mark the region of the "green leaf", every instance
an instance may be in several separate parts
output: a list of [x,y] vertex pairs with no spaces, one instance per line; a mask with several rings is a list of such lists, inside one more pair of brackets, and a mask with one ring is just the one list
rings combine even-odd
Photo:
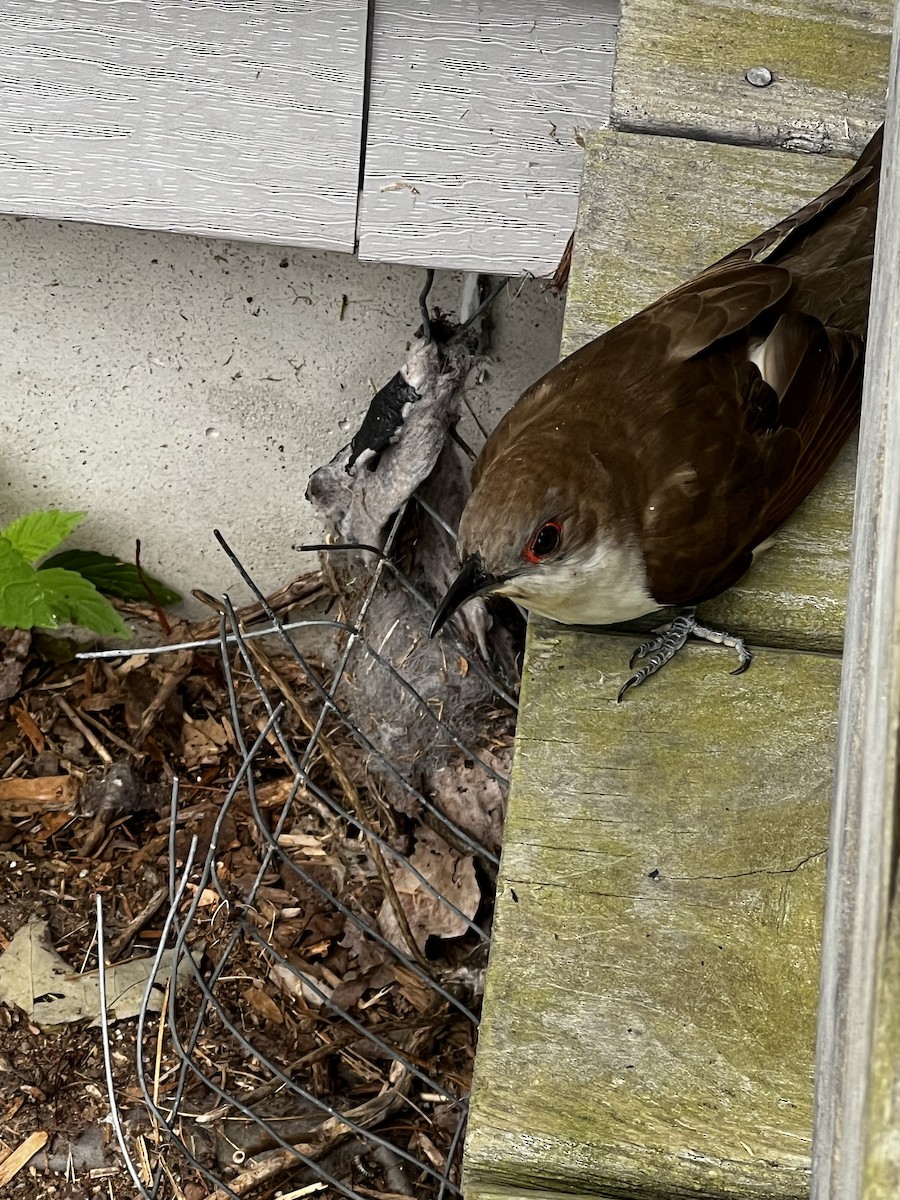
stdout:
[[99,634],[113,636],[127,639],[131,637],[130,631],[114,608],[97,590],[94,585],[75,572],[59,568],[47,568],[35,572],[43,598],[52,611],[54,626],[63,622],[83,626]]
[[22,629],[29,629],[36,625],[54,628],[56,623],[52,609],[46,600],[36,572],[22,554],[7,537],[0,535],[0,627]]
[[0,531],[0,535],[6,538],[28,563],[33,563],[46,555],[70,535],[86,514],[82,512],[66,512],[54,510],[32,512],[21,517]]
[[[93,551],[67,550],[54,556],[43,563],[41,569],[57,567],[76,572],[95,585],[100,592],[126,600],[146,601],[148,587],[156,602],[163,606],[179,603],[182,596],[145,571],[140,576],[135,565],[124,562],[113,556],[108,556]],[[147,586],[142,585],[142,576]]]

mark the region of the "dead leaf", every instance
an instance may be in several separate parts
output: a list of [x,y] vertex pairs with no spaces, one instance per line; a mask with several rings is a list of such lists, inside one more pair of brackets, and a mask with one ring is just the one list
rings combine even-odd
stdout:
[[[0,960],[0,1001],[15,1005],[24,1011],[30,1020],[43,1027],[65,1024],[92,1017],[92,1025],[99,1025],[99,972],[95,970],[81,974],[74,972],[48,943],[46,922],[34,921],[20,927]],[[113,1021],[136,1016],[140,1010],[146,985],[153,967],[153,958],[143,958],[106,968],[106,985],[109,1019]],[[149,1011],[161,1011],[163,988],[171,973],[172,952],[165,951],[148,1002]],[[183,957],[177,967],[177,983],[182,986],[190,977],[190,965]],[[190,952],[198,966],[205,948],[199,943]]]
[[[506,803],[505,794],[496,780],[486,772],[480,764],[470,759],[457,758],[452,762],[436,771],[433,777],[433,799],[439,810],[454,824],[487,849],[495,853],[500,850]],[[502,776],[509,777],[509,763],[485,750],[480,753],[480,758]]]
[[345,1011],[349,1011],[360,999],[365,991],[370,987],[369,973],[352,974],[344,978],[336,988],[332,996],[333,1003]]
[[281,1010],[267,993],[261,987],[251,986],[244,990],[243,997],[251,1007],[265,1019],[281,1025],[284,1020],[284,1015]]
[[213,718],[193,721],[185,726],[183,749],[185,764],[189,770],[198,766],[218,763],[222,754],[228,745],[228,735],[221,722]]
[[355,922],[348,920],[345,925],[343,936],[338,943],[341,948],[346,949],[355,960],[360,970],[365,972],[384,963],[386,956],[386,951],[360,928]]
[[[481,897],[471,856],[461,856],[430,829],[424,828],[419,835],[410,862],[440,895],[433,895],[407,867],[401,866],[393,872],[394,884],[414,938],[421,950],[430,936],[450,938],[462,936],[469,926],[441,898],[448,900],[467,917],[472,918],[477,910]],[[382,934],[401,949],[404,943],[389,903],[383,901],[377,919]]]

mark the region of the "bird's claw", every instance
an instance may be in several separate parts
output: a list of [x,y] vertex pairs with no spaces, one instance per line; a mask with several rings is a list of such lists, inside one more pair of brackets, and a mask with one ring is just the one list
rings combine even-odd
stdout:
[[[629,667],[633,668],[635,663],[659,652],[662,659],[646,673],[651,674],[660,669],[685,643],[693,628],[694,619],[692,613],[684,613],[676,616],[670,624],[650,639],[638,645],[629,660]],[[630,681],[630,686],[638,686]]]
[[629,667],[633,668],[636,662],[647,659],[645,665],[629,676],[618,692],[617,703],[621,702],[627,691],[642,684],[645,680],[665,666],[685,644],[690,636],[713,643],[735,649],[739,657],[739,665],[729,674],[738,675],[747,670],[752,661],[752,655],[741,638],[703,625],[696,620],[693,608],[677,615],[668,627],[662,630],[653,638],[639,645],[630,658]]

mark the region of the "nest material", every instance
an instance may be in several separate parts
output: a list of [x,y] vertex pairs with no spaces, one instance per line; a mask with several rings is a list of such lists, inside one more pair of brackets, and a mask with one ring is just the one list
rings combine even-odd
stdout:
[[[490,675],[514,671],[514,647],[509,631],[497,625],[482,598],[469,602],[458,616],[464,642],[428,638],[434,603],[452,581],[458,568],[454,540],[447,528],[455,529],[469,493],[467,466],[447,435],[459,419],[463,386],[473,362],[473,351],[463,332],[434,329],[433,341],[416,338],[398,375],[375,397],[358,434],[325,466],[311,476],[307,495],[320,511],[335,541],[382,549],[397,513],[405,512],[389,552],[404,577],[429,603],[423,603],[392,570],[384,568],[362,625],[366,641],[404,675],[406,687],[365,661],[366,651],[354,647],[339,691],[340,701],[373,744],[402,769],[411,769],[416,787],[433,795],[468,797],[461,814],[466,831],[485,828],[484,812],[497,810],[493,841],[499,833],[499,789],[484,771],[473,778],[470,757],[422,707],[451,726],[461,742],[488,755],[510,743],[509,713],[497,711]],[[356,612],[381,561],[375,552],[362,550],[328,556],[350,614]],[[413,803],[391,775],[372,763],[393,806],[410,813]],[[474,660],[487,667],[487,673],[473,670]],[[410,500],[420,495],[427,508]],[[439,513],[443,526],[426,510]],[[491,657],[499,649],[501,662]]]

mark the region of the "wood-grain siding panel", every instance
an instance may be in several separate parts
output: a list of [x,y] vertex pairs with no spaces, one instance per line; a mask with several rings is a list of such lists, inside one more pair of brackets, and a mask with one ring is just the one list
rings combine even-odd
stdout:
[[548,4],[531,0],[512,6],[499,0],[447,0],[438,9],[408,0],[386,0],[376,6],[365,180],[360,208],[359,253],[365,259],[541,275],[554,271],[575,223],[585,129],[607,125],[618,6],[615,0],[570,0]]
[[367,7],[364,0],[283,0],[262,4],[246,0],[147,0],[4,0],[0,16],[0,211],[348,250],[354,247],[360,151]]

